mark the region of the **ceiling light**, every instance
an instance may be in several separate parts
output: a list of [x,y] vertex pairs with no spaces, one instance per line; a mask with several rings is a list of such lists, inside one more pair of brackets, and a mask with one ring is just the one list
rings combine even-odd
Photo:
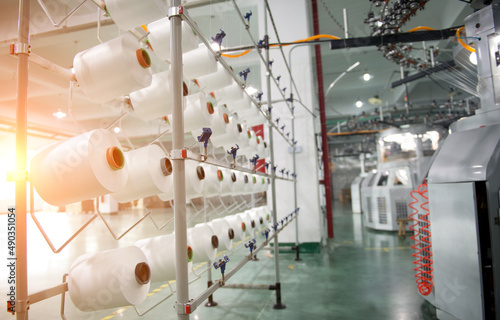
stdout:
[[116,134],[117,133],[121,132],[121,128],[117,126],[116,127],[115,126],[113,130]]
[[62,112],[60,108],[59,108],[57,112],[53,113],[53,116],[59,119],[65,118],[67,115],[66,113]]
[[469,55],[469,60],[472,64],[477,65],[477,56],[476,52],[471,52],[470,57]]
[[359,99],[358,99],[355,104],[357,108],[361,108],[363,106],[363,102]]
[[363,80],[366,81],[372,80],[371,79],[372,77],[369,73],[365,73],[363,76]]

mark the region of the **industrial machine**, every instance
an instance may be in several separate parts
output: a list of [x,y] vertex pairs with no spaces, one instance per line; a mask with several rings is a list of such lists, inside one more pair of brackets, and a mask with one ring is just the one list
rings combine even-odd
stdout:
[[[450,126],[451,133],[442,146],[431,166],[428,177],[428,208],[423,202],[416,205],[414,215],[417,220],[415,236],[417,243],[416,277],[420,289],[425,281],[428,285],[420,293],[436,307],[438,319],[500,319],[500,161],[500,34],[500,6],[497,1],[491,5],[485,7],[466,18],[465,23],[466,36],[464,42],[473,42],[473,49],[477,55],[479,85],[478,89],[481,99],[481,107],[474,116],[458,121]],[[422,234],[427,234],[425,242],[426,250],[418,245]],[[422,219],[422,212],[417,211],[427,208],[430,212],[427,219]],[[427,270],[422,270],[422,264],[426,266]]]
[[432,129],[424,125],[414,125],[403,128],[393,128],[380,133],[377,146],[378,156],[378,169],[367,177],[361,189],[362,198],[364,203],[362,207],[364,214],[365,226],[378,230],[397,231],[399,227],[397,218],[408,218],[408,205],[411,201],[410,193],[423,178],[428,170],[433,154],[437,149],[442,138],[445,134],[442,130]]

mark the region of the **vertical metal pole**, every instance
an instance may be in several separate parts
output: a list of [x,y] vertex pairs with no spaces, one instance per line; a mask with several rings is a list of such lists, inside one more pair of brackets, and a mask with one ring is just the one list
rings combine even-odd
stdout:
[[[281,303],[281,290],[279,266],[279,248],[278,235],[276,235],[274,239],[275,263],[276,289],[276,304],[272,307],[275,309],[283,309],[287,307]],[[269,50],[269,38],[268,34],[267,11],[266,0],[264,0],[264,26],[266,50],[265,58],[267,67],[268,69],[270,59]],[[274,170],[272,170],[271,191],[272,189],[272,207],[273,223],[277,223],[276,187],[275,178],[276,174]],[[274,168],[275,163],[274,150],[273,128],[272,123],[272,116],[270,112],[269,127],[269,135],[271,168]],[[269,71],[266,74],[266,81],[267,99],[269,107],[271,107],[272,96],[271,93],[271,81],[270,79],[271,75]]]
[[349,38],[348,29],[347,11],[347,9],[345,8],[343,8],[343,13],[344,25],[345,39]]
[[[209,288],[213,283],[212,279],[211,266],[212,261],[207,261],[208,268],[207,273],[207,288]],[[208,301],[205,304],[206,307],[213,307],[218,305],[218,303],[213,300],[213,294],[212,294],[208,297]],[[205,199],[204,200],[204,219],[205,223],[209,223],[209,219],[207,213],[207,205]]]
[[[28,52],[23,51],[18,53],[17,76],[17,97],[16,120],[16,186],[15,188],[16,222],[16,294],[15,309],[18,320],[23,320],[28,319],[28,291],[27,256],[27,207],[26,180],[20,178],[19,173],[26,173],[27,153],[27,125],[28,71]],[[29,33],[30,1],[20,0],[19,4],[18,27],[18,43],[23,48],[27,49],[29,44]]]
[[[189,319],[189,315],[185,313],[184,306],[189,300],[188,278],[187,245],[186,197],[185,190],[185,162],[180,156],[180,152],[184,147],[184,131],[182,98],[183,94],[182,44],[181,19],[180,15],[174,15],[170,17],[170,23],[171,37],[170,41],[171,49],[171,58],[173,103],[172,114],[173,119],[175,119],[172,123],[172,148],[175,154],[173,158],[174,207],[174,216],[176,273],[177,311],[179,320]],[[173,0],[173,7],[180,6],[182,0]]]
[[[299,248],[299,220],[297,215],[295,221],[296,243],[295,247],[296,251],[296,256],[295,261],[301,261],[300,257]],[[291,109],[292,113],[291,117],[292,127],[292,131],[293,143],[295,140],[295,110],[293,104],[293,94],[291,94]],[[297,181],[295,176],[293,183],[294,191],[294,207],[296,211],[298,207]],[[294,142],[293,148],[293,171],[296,175],[296,147]],[[292,75],[289,76],[292,77]]]
[[[409,113],[409,98],[408,87],[407,83],[404,84],[405,88],[405,104],[406,114],[408,117]],[[401,79],[403,80],[405,77],[404,68],[402,64],[400,67]]]

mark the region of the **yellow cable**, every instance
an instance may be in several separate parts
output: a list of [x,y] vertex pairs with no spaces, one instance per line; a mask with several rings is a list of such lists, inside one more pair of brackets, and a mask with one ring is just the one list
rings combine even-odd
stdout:
[[463,25],[462,27],[458,28],[456,34],[457,41],[467,50],[471,52],[476,52],[475,48],[472,47],[467,44],[461,39],[461,34],[460,36],[461,31],[465,28],[464,27]]
[[414,28],[413,28],[408,31],[408,32],[412,32],[424,30],[431,31],[432,31],[436,29],[430,27],[424,26],[419,26]]

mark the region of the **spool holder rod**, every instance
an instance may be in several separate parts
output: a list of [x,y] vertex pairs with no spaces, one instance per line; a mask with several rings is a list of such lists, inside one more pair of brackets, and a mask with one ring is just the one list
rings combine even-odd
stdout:
[[[210,287],[196,297],[185,304],[184,309],[189,309],[191,313],[194,311],[211,295],[220,288],[223,288],[222,284],[220,280],[213,283]],[[244,265],[250,261],[252,261],[249,254],[242,259],[239,263],[230,270],[226,272],[224,277],[226,282],[240,270]],[[280,232],[290,223],[297,217],[294,216],[278,230],[272,234],[272,235],[253,251],[254,254],[256,254],[270,243],[270,241],[276,238],[279,232]],[[276,290],[280,290],[277,287]]]

